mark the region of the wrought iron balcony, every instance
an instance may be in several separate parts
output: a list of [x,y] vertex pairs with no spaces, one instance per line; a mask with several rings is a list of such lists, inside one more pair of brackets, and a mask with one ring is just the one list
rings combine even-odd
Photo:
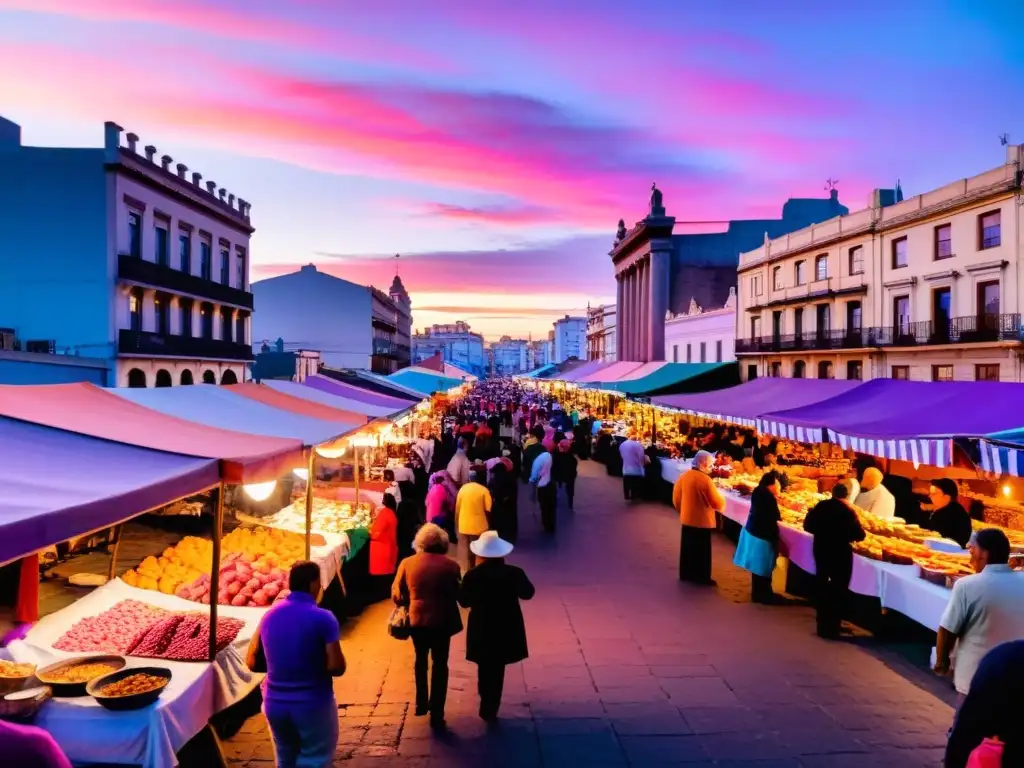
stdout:
[[212,359],[246,361],[252,361],[254,358],[251,345],[228,341],[123,329],[119,331],[118,348],[119,354],[129,356],[145,356],[180,357],[194,359]]
[[232,305],[252,310],[253,306],[253,294],[249,292],[152,262],[121,253],[118,258],[118,278],[129,282],[142,284],[200,297],[219,303]]

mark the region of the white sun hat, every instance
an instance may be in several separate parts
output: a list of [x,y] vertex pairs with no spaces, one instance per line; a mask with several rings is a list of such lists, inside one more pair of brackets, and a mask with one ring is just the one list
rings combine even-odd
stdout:
[[500,538],[496,531],[489,530],[482,533],[478,539],[470,543],[469,547],[473,554],[485,558],[501,558],[505,557],[512,552],[514,548],[513,544]]

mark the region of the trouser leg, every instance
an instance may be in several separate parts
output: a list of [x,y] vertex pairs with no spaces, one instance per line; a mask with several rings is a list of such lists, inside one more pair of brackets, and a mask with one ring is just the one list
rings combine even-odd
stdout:
[[414,673],[416,692],[416,711],[421,714],[426,712],[430,701],[428,683],[428,662],[430,647],[428,639],[418,632],[414,632],[412,637],[415,653]]
[[449,673],[449,657],[451,637],[445,633],[434,638],[431,645],[431,659],[432,663],[431,680],[430,714],[433,720],[443,720],[446,701]]
[[501,664],[478,664],[478,690],[480,697],[480,706],[479,713],[482,718],[489,719],[496,717],[499,709],[503,688],[505,665]]

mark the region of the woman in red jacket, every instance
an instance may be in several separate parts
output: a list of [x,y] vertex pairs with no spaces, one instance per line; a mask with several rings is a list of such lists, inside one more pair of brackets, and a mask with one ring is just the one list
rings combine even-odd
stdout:
[[397,537],[398,529],[397,504],[392,494],[384,494],[382,504],[378,509],[370,529],[369,554],[369,573],[374,583],[373,593],[377,599],[383,599],[390,594],[391,585],[397,569],[399,550]]

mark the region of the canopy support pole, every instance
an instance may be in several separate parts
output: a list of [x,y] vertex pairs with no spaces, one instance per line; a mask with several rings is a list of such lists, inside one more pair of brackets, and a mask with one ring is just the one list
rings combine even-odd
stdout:
[[358,506],[360,502],[360,466],[358,446],[354,446],[355,462],[354,480],[355,502],[355,509],[358,510]]
[[110,563],[108,568],[107,581],[111,581],[115,576],[117,559],[123,528],[122,524],[117,524],[112,530],[114,533],[115,538],[111,556]]
[[224,509],[224,485],[222,481],[217,490],[217,502],[214,520],[210,590],[210,622],[209,645],[209,662],[215,662],[217,650],[217,631],[218,601],[220,581],[220,567]]
[[314,463],[315,450],[310,447],[307,469],[307,473],[305,499],[305,560],[311,560],[311,530],[313,503]]

